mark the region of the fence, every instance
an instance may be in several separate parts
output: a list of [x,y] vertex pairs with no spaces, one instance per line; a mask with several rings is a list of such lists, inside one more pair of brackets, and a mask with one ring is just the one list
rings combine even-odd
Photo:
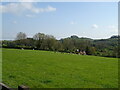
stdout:
[[[16,90],[14,89],[13,89],[9,87],[2,83],[0,83],[0,90]],[[31,90],[27,87],[22,85],[17,87],[19,88],[17,90]]]

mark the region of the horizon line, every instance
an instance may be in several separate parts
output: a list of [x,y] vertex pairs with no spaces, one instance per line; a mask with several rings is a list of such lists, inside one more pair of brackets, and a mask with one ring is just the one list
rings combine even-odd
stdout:
[[[118,35],[111,35],[110,37],[102,38],[92,38],[84,36],[79,37],[78,35],[78,38],[86,38],[96,40],[104,39],[108,39],[112,37],[113,36],[120,36]],[[13,39],[1,39],[0,37],[0,41],[6,40],[11,41],[15,40],[15,38]],[[59,40],[71,37],[72,36],[74,35],[72,35],[68,37],[65,37],[58,39],[55,37],[56,40]],[[26,37],[29,38],[34,38],[32,37]],[[75,36],[77,36],[76,34]]]

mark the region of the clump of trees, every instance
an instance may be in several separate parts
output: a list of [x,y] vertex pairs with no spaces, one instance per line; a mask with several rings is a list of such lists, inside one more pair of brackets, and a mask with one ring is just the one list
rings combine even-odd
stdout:
[[17,35],[15,40],[13,41],[5,41],[7,40],[2,41],[2,47],[5,48],[19,48],[32,49],[41,50],[54,51],[70,53],[77,53],[76,50],[82,51],[86,51],[86,54],[89,55],[103,56],[108,57],[120,57],[120,55],[118,53],[120,50],[120,48],[118,48],[119,36],[113,36],[107,39],[94,40],[89,38],[83,38],[85,37],[79,38],[78,36],[74,35],[70,37],[58,40],[53,36],[51,35],[47,35],[43,33],[37,33],[32,37],[34,38],[28,38],[26,34],[22,32],[19,32]]

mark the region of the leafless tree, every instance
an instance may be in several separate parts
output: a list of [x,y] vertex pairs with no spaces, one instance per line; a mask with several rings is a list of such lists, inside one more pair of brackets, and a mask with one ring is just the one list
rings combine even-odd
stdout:
[[21,32],[19,32],[16,37],[16,40],[26,39],[27,37],[27,35],[25,33]]

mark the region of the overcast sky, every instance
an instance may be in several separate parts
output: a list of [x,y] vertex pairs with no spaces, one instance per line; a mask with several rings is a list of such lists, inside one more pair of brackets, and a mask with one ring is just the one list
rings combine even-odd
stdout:
[[26,33],[28,37],[32,37],[34,35],[39,32],[42,33],[49,34],[54,36],[58,39],[67,37],[72,35],[76,35],[80,37],[86,37],[96,39],[104,38],[108,38],[112,36],[113,35],[117,35],[118,33],[118,3],[116,2],[50,2],[35,2],[37,3],[30,2],[24,3],[26,2],[21,2],[15,3],[11,2],[5,2],[0,5],[0,14],[2,17],[2,23],[0,23],[0,27],[2,27],[3,34],[3,39],[15,39],[17,33],[20,32],[24,32]]

